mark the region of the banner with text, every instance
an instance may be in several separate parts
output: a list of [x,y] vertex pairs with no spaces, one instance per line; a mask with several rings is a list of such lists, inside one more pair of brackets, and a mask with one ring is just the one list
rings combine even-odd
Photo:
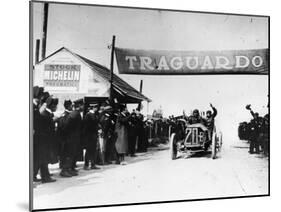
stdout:
[[137,74],[160,75],[167,74],[171,75],[206,74],[210,74],[214,73],[219,74],[269,74],[269,53],[268,49],[242,50],[209,51],[175,51],[153,50],[139,50],[133,49],[115,48],[116,59],[120,75],[121,74]]

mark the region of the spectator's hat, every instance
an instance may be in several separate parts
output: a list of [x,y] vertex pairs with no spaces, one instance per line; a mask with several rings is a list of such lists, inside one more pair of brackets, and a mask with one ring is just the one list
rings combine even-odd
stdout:
[[41,103],[41,104],[46,102],[46,101],[50,96],[49,92],[43,92],[43,93],[40,99]]
[[105,106],[103,109],[105,110],[103,111],[108,111],[112,110],[112,107],[109,105]]
[[120,110],[124,110],[126,107],[126,105],[124,104],[119,104],[119,108]]
[[58,103],[58,99],[57,98],[53,98],[53,96],[49,96],[46,101],[47,107],[56,106]]
[[92,104],[90,105],[94,108],[99,108],[99,104]]
[[64,103],[64,107],[66,108],[72,105],[72,101],[69,99],[70,100],[65,100]]
[[38,98],[39,96],[39,86],[34,86],[33,89],[33,98]]
[[77,107],[84,104],[84,102],[82,98],[74,101],[74,106]]

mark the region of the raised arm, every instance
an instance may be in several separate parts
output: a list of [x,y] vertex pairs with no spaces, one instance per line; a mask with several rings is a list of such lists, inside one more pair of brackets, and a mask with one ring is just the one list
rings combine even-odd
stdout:
[[246,105],[246,109],[250,111],[251,114],[254,118],[254,113],[252,109],[251,110],[251,105]]
[[211,107],[213,111],[213,115],[212,115],[214,119],[217,115],[217,110],[211,103],[210,106]]

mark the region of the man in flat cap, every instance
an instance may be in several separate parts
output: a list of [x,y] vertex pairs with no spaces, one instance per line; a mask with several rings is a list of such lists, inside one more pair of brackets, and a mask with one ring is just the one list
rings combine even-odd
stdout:
[[50,159],[52,143],[56,141],[55,128],[55,123],[53,119],[54,115],[53,114],[56,110],[57,109],[58,99],[56,99],[51,96],[49,96],[46,101],[46,107],[42,112],[40,118],[38,122],[38,155],[38,162],[36,167],[35,168],[35,177],[38,172],[40,169],[41,179],[42,183],[47,183],[57,181],[53,179],[52,179],[50,175],[48,167],[48,163],[50,162]]

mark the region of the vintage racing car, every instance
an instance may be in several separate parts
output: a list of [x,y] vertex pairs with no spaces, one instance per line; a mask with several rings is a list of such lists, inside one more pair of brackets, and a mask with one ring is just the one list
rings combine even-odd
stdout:
[[212,133],[207,131],[209,130],[201,123],[189,125],[183,120],[180,121],[184,124],[181,124],[182,128],[181,132],[179,131],[173,132],[170,136],[169,142],[170,148],[170,156],[172,160],[176,159],[179,153],[184,153],[189,154],[201,152],[211,152],[211,158],[214,159],[216,158],[217,154],[221,149],[222,143],[222,132],[217,133],[215,126]]

